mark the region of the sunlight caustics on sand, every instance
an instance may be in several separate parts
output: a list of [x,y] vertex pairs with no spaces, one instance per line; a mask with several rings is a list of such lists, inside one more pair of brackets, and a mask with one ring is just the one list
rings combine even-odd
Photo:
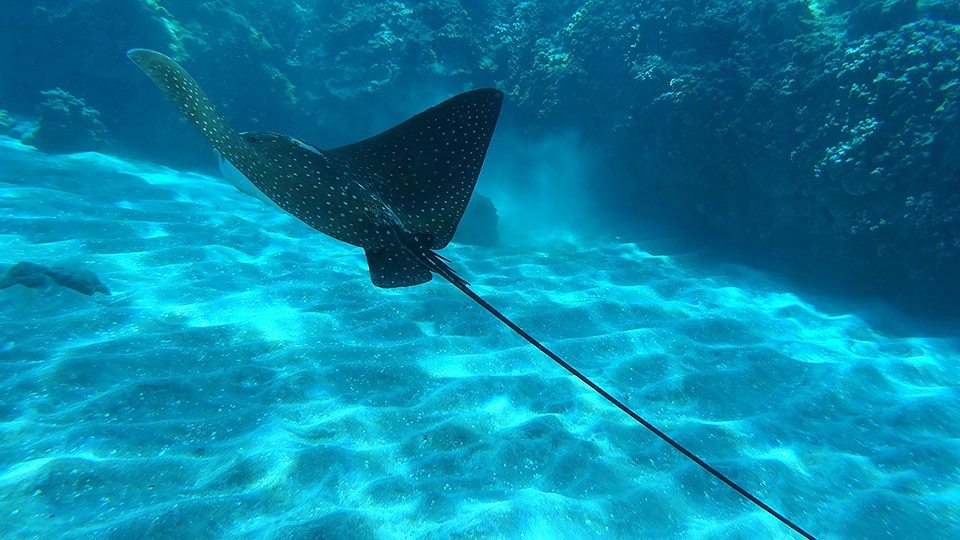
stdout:
[[[0,291],[0,490],[2,538],[109,536],[269,538],[276,535],[393,538],[501,537],[506,538],[671,538],[790,537],[788,531],[638,427],[443,282],[387,291],[371,286],[362,252],[327,238],[216,179],[97,154],[48,156],[0,138],[0,263],[72,264],[95,271],[113,293],[87,296],[63,287],[29,288],[18,285]],[[633,244],[577,245],[566,242],[537,251],[452,245],[442,252],[478,291],[554,350],[713,464],[823,538],[949,538],[960,534],[957,491],[959,407],[956,340],[885,332],[858,315],[824,311],[758,272],[734,267],[705,267]]]

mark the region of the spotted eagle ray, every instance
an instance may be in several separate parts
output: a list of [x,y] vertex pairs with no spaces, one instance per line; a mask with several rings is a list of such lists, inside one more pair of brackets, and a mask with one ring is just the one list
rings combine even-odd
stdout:
[[379,287],[404,287],[428,282],[437,273],[560,366],[696,464],[805,538],[813,536],[684,447],[573,367],[476,294],[436,251],[446,246],[452,238],[476,184],[501,109],[504,93],[495,89],[480,89],[459,94],[380,134],[354,144],[326,150],[289,136],[263,132],[241,133],[232,128],[191,75],[176,62],[159,52],[134,48],[127,53],[196,129],[211,143],[224,161],[241,174],[228,176],[239,190],[275,205],[316,230],[365,250],[372,283]]

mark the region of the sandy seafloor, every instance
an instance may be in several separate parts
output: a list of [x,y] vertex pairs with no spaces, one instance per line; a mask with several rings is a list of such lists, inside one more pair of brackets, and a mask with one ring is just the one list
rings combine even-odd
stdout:
[[[0,538],[794,538],[789,531],[626,418],[443,281],[409,289],[383,290],[371,286],[361,251],[332,240],[215,179],[95,154],[47,156],[0,138],[0,263],[81,264],[99,274],[113,294],[88,296],[61,287],[0,289]],[[820,538],[960,538],[958,344],[947,331],[929,335],[889,314],[821,307],[761,273],[733,266],[699,265],[681,255],[652,254],[642,245],[567,241],[537,247],[480,248],[453,244],[442,252],[492,304],[680,441]]]

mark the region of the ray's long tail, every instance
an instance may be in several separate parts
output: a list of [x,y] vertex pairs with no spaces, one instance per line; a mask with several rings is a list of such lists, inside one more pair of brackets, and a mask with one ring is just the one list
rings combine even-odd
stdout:
[[752,503],[784,524],[807,540],[816,540],[814,536],[774,509],[681,444],[669,436],[560,357],[487,302],[470,288],[469,284],[441,260],[436,260],[440,257],[431,251],[428,253],[434,257],[431,261],[431,270],[444,278],[520,336],[568,372],[651,432],[709,473],[736,491]]

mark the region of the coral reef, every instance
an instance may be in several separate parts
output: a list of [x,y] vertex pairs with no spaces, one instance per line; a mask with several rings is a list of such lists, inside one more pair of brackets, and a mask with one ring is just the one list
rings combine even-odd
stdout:
[[48,153],[65,153],[100,150],[105,146],[107,131],[100,119],[100,113],[87,105],[85,101],[57,87],[56,89],[42,92],[44,99],[38,106],[38,120],[35,128],[25,135],[24,142]]
[[[702,1],[701,7],[713,26],[728,31],[711,33],[712,45],[666,51],[646,42],[628,61],[636,82],[621,82],[637,100],[618,104],[630,112],[616,116],[620,150],[613,152],[626,165],[620,173],[637,181],[613,186],[606,203],[626,214],[654,215],[696,235],[709,238],[716,248],[804,279],[853,293],[883,296],[907,307],[957,313],[960,285],[951,276],[960,259],[960,210],[957,112],[960,107],[960,72],[956,51],[960,49],[960,26],[932,16],[934,3],[897,11],[896,17],[877,22],[890,29],[850,30],[849,20],[861,6],[826,5],[820,14],[797,3],[778,6],[763,2],[727,3],[728,12]],[[572,94],[594,96],[597,88]]]

